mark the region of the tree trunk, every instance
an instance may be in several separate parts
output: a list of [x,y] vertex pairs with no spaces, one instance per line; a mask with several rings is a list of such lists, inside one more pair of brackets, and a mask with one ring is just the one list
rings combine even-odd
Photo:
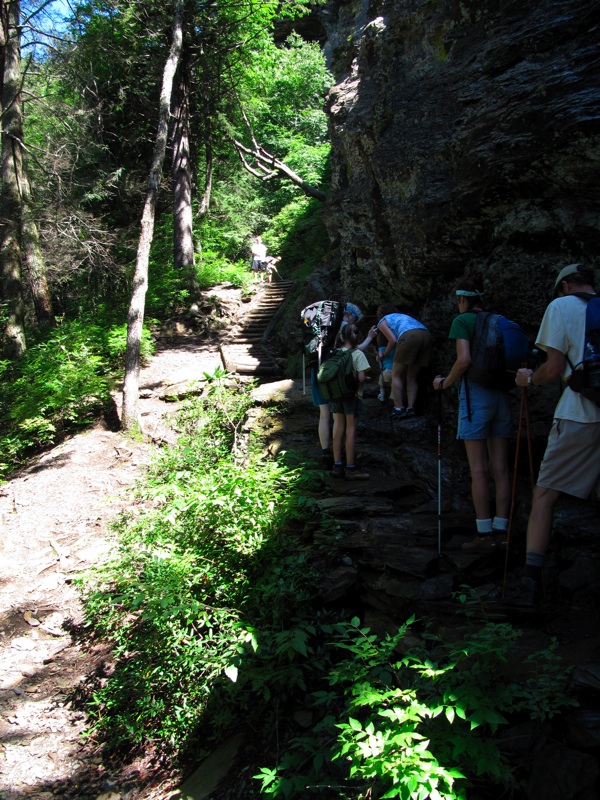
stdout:
[[175,269],[184,271],[190,293],[194,297],[199,290],[194,264],[192,197],[192,174],[190,154],[190,125],[189,82],[185,56],[180,63],[177,75],[177,83],[174,93],[173,114],[175,121],[173,136],[172,182],[173,186],[173,212],[174,216],[173,227],[174,264]]
[[205,172],[204,191],[200,203],[199,212],[199,216],[202,220],[207,215],[210,207],[210,203],[212,187],[213,169],[212,127],[211,117],[212,109],[209,109],[205,123]]
[[122,411],[122,425],[125,430],[130,430],[138,426],[140,351],[148,277],[149,254],[153,236],[155,211],[167,141],[169,114],[174,77],[181,53],[183,25],[183,10],[184,0],[174,0],[172,45],[164,69],[160,103],[159,120],[151,170],[149,175],[147,193],[141,223],[141,229],[133,281],[132,295],[129,309]]
[[1,215],[0,222],[0,270],[2,282],[2,294],[7,314],[7,322],[4,332],[4,355],[13,360],[21,357],[26,349],[24,322],[25,311],[22,288],[21,219],[22,153],[23,130],[21,105],[20,42],[19,20],[20,14],[20,0],[11,0],[8,4],[8,26],[4,54],[3,90],[2,95],[2,141],[0,159],[2,190],[0,198]]
[[41,324],[45,323],[54,326],[55,322],[50,294],[46,276],[46,270],[39,239],[39,231],[31,205],[31,187],[27,170],[26,159],[23,163],[22,186],[22,241],[23,259],[32,296],[37,321]]

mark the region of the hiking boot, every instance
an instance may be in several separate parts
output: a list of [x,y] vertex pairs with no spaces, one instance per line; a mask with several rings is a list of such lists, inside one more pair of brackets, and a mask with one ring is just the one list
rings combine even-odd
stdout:
[[487,554],[495,551],[497,547],[495,538],[493,534],[488,534],[482,536],[478,535],[473,539],[462,544],[461,549],[463,552],[475,554]]
[[367,472],[361,471],[356,468],[345,468],[345,479],[348,481],[367,480],[371,477]]
[[399,420],[404,418],[406,414],[406,409],[402,407],[403,408],[393,408],[391,413],[392,419],[394,419]]
[[334,464],[331,470],[332,477],[337,478],[345,478],[345,468],[343,464]]
[[327,451],[322,451],[319,463],[321,468],[325,470],[331,470],[334,465],[334,460],[333,455],[330,450],[328,453]]
[[407,419],[416,416],[416,414],[414,408],[409,406],[405,409],[405,413],[404,414],[403,419]]
[[521,578],[520,582],[505,599],[505,604],[510,607],[527,611],[538,611],[540,606],[541,594],[540,582],[530,577],[525,576]]
[[494,529],[492,534],[495,539],[496,547],[501,548],[505,548],[507,545],[507,530]]

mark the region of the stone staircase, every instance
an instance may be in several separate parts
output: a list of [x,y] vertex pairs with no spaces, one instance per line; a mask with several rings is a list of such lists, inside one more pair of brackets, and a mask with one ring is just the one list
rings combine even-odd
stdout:
[[260,285],[256,296],[239,322],[232,330],[229,336],[220,347],[221,357],[225,368],[230,372],[246,375],[265,376],[281,376],[281,367],[266,345],[274,326],[282,314],[295,286],[295,281],[284,281]]

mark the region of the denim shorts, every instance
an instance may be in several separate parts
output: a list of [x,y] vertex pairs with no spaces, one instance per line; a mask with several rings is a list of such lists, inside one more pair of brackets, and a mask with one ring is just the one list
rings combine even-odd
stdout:
[[310,373],[311,377],[312,397],[312,401],[314,406],[328,405],[328,401],[323,398],[317,379],[317,368],[313,366]]
[[468,440],[484,440],[490,438],[511,438],[513,428],[509,393],[480,386],[472,381],[468,382],[468,393],[471,416],[471,420],[468,419],[467,390],[463,379],[459,392],[459,410],[457,439]]
[[356,396],[347,400],[339,401],[331,401],[330,406],[332,414],[335,414],[353,415],[357,417],[361,417],[364,407],[361,399]]

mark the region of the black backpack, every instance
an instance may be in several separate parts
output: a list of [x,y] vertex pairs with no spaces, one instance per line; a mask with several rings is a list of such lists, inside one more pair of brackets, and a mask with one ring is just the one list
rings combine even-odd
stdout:
[[478,311],[475,334],[470,346],[471,352],[471,364],[466,375],[468,380],[488,388],[508,391],[515,386],[515,375],[517,370],[527,364],[529,345],[527,337],[518,324],[501,315],[483,311]]
[[344,311],[344,303],[337,301],[326,300],[314,303],[301,310],[301,320],[303,328],[303,348],[308,363],[312,365],[319,365],[330,357],[335,348],[335,340],[342,323]]
[[353,398],[359,385],[359,381],[354,371],[352,354],[356,348],[346,349],[341,348],[336,350],[327,360],[322,363],[318,371],[317,378],[320,390],[324,399],[328,401],[341,401]]
[[581,292],[575,295],[587,302],[583,360],[574,366],[567,357],[572,372],[566,384],[574,391],[580,393],[585,397],[600,406],[600,296]]

